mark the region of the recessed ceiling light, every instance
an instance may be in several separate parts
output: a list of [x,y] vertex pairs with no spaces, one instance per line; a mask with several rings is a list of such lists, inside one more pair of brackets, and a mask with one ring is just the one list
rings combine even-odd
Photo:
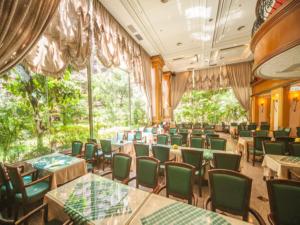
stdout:
[[182,44],[183,43],[179,42],[175,45],[180,46],[182,46]]
[[190,19],[197,18],[209,18],[211,14],[211,7],[207,7],[207,8],[205,7],[200,6],[196,7],[192,7],[185,10],[185,16]]

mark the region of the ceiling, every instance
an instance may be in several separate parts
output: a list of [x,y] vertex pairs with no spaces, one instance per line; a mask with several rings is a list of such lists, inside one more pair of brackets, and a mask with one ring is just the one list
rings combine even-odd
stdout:
[[158,55],[162,55],[166,64],[163,70],[177,72],[193,69],[205,68],[211,66],[221,65],[252,60],[253,57],[250,50],[249,45],[251,38],[251,32],[255,17],[255,12],[256,0],[99,0],[117,20],[132,36],[151,56]]

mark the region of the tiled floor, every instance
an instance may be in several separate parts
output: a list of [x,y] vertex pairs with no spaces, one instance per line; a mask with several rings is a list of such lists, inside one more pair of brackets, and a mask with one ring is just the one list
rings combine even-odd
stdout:
[[[251,203],[251,207],[257,210],[263,217],[266,223],[269,224],[267,220],[267,215],[269,212],[269,203],[266,199],[267,199],[267,195],[266,184],[263,180],[263,172],[262,168],[258,162],[254,168],[252,165],[252,163],[248,162],[244,159],[242,159],[241,164],[242,169],[241,172],[246,175],[253,179],[252,184]],[[237,150],[237,141],[232,139],[229,135],[225,134],[221,134],[221,136],[227,138],[228,142],[227,143],[227,151]],[[202,190],[202,198],[198,197],[198,202],[197,206],[203,208],[205,200],[208,196],[208,187],[204,186]],[[41,217],[42,216],[38,215],[29,223],[33,225],[37,225],[41,224]],[[198,192],[198,188],[196,184],[194,188],[194,192],[197,196]],[[165,195],[165,191],[161,191],[160,195]],[[261,200],[257,197],[263,196],[265,199]],[[130,185],[135,186],[135,182],[131,182]],[[100,171],[96,173],[101,173],[104,171],[100,170]],[[256,221],[253,222],[257,225]]]

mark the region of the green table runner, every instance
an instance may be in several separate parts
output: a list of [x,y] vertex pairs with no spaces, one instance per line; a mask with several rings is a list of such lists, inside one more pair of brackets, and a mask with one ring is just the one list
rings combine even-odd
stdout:
[[230,223],[216,213],[202,209],[194,207],[190,205],[177,202],[179,203],[174,203],[155,212],[149,216],[142,218],[141,221],[143,225],[171,225],[169,224],[176,225],[200,224],[211,225],[230,225]]
[[126,214],[132,212],[128,205],[128,201],[127,197],[129,188],[128,187],[109,180],[104,180],[102,181],[95,181],[79,183],[75,186],[74,190],[66,202],[64,206],[65,211],[75,223],[77,225],[85,224],[92,221],[104,219],[110,217]]
[[291,156],[287,156],[280,159],[281,162],[292,163],[300,163],[300,157]]

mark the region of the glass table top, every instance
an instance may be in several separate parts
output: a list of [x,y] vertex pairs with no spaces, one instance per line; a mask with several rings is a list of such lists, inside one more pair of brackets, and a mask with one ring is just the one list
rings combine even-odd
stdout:
[[58,153],[55,153],[51,154],[43,156],[33,159],[26,161],[26,162],[30,164],[35,168],[41,170],[46,170],[52,172],[54,172],[58,170],[66,167],[75,163],[77,163],[83,159],[78,158],[62,154]]
[[57,202],[68,215],[79,224],[124,224],[143,203],[150,194],[150,193],[137,189],[122,184],[99,176],[94,174],[88,174],[79,178],[48,193],[46,197],[51,199],[53,201]]

